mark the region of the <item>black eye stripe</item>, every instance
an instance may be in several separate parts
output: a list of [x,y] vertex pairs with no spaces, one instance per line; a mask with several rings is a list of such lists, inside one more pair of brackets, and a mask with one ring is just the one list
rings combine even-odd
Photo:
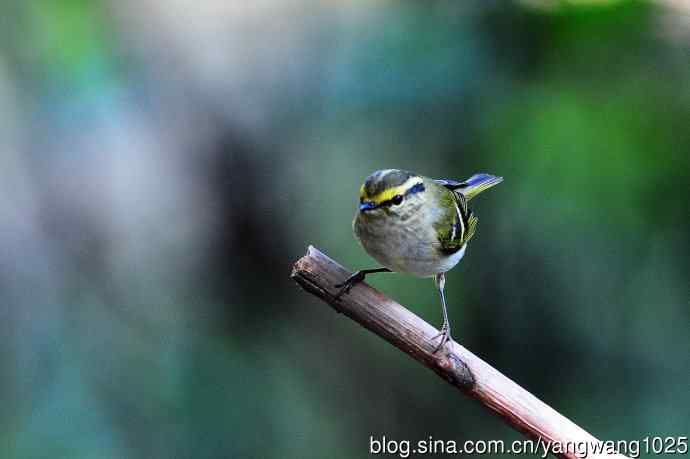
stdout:
[[421,182],[416,184],[412,187],[406,192],[406,195],[410,194],[414,194],[416,193],[425,191],[425,187],[423,183],[424,182]]
[[393,201],[392,200],[389,200],[385,201],[380,204],[379,203],[379,207],[387,207],[392,205],[393,203]]
[[[403,195],[397,195],[392,198],[383,202],[378,205],[381,207],[385,207],[401,203],[404,197],[410,195],[425,191],[425,185],[421,182],[416,184],[412,187]],[[401,198],[397,203],[396,198]]]

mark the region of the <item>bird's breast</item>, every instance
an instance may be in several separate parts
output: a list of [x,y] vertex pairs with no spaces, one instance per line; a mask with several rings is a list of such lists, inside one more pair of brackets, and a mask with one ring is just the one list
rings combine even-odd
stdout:
[[422,209],[412,215],[406,215],[404,221],[392,222],[386,215],[370,216],[361,213],[357,215],[353,224],[354,233],[367,252],[380,263],[393,271],[414,275],[420,277],[431,277],[440,272],[446,272],[458,263],[464,254],[465,247],[450,256],[441,252],[437,234],[432,224],[432,215],[425,214],[426,210]]

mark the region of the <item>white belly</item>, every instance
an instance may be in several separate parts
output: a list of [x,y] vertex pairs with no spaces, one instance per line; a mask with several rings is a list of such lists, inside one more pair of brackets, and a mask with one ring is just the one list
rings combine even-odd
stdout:
[[[466,245],[453,254],[446,255],[439,251],[440,247],[435,231],[431,225],[404,225],[404,229],[399,226],[394,230],[383,219],[379,221],[370,221],[365,225],[361,225],[356,221],[354,226],[355,234],[366,251],[381,264],[393,271],[423,277],[432,277],[436,274],[450,270],[462,259],[466,249]],[[414,227],[423,229],[415,231],[408,229]]]

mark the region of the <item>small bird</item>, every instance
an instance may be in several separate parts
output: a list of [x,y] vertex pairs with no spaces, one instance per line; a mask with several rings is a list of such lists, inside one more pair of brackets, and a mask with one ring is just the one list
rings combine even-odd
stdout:
[[446,179],[433,179],[398,169],[378,170],[368,177],[360,189],[360,205],[353,222],[354,234],[366,251],[384,267],[360,270],[352,274],[344,283],[335,285],[339,290],[336,299],[351,289],[353,285],[364,280],[366,275],[383,272],[397,272],[422,277],[433,277],[440,296],[443,314],[443,324],[439,334],[433,338],[442,337],[439,344],[435,349],[435,353],[452,339],[444,292],[445,273],[451,269],[462,259],[468,243],[476,232],[478,219],[468,207],[468,201],[483,191],[500,183],[503,179],[494,175],[479,173],[462,182]]

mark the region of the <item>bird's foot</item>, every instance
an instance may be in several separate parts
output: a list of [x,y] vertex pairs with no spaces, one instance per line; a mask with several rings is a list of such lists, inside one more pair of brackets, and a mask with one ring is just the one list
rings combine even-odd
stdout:
[[447,342],[453,341],[451,334],[450,326],[446,323],[444,323],[439,333],[432,338],[432,340],[442,337],[440,342],[433,352],[434,354],[438,352]]
[[334,298],[337,300],[345,293],[349,293],[352,287],[365,279],[365,273],[361,271],[357,271],[350,275],[344,282],[339,284],[335,284],[334,287],[340,289]]

